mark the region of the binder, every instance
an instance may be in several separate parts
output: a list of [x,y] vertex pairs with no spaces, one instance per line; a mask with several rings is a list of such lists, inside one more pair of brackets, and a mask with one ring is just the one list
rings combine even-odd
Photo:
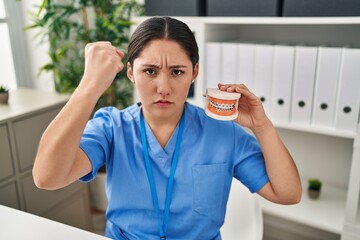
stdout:
[[313,99],[314,88],[315,84],[315,74],[317,59],[317,47],[299,46],[295,46],[295,66],[294,70],[292,102],[291,107],[291,123],[297,125],[310,125]]
[[318,127],[332,128],[334,123],[335,117],[336,98],[340,66],[342,50],[342,48],[319,47],[318,52],[318,56],[317,65],[315,86],[314,103],[312,113],[312,125]]
[[247,86],[250,90],[253,88],[254,70],[255,58],[255,44],[247,43],[238,43],[237,54],[237,79],[236,83],[239,84],[243,84]]
[[274,47],[274,56],[273,73],[272,80],[273,82],[271,104],[271,113],[272,119],[277,123],[290,123],[290,115],[291,101],[292,89],[293,73],[294,65],[295,47],[291,46],[278,45]]
[[263,104],[266,115],[270,116],[271,93],[272,85],[272,81],[273,59],[273,53],[274,47],[271,45],[261,44],[257,44],[255,48],[255,57],[254,74],[253,91],[261,100]]
[[341,66],[340,70],[339,87],[338,95],[337,100],[336,113],[335,128],[340,130],[351,131],[355,132],[357,128],[359,114],[360,102],[360,49],[352,49],[344,48],[343,51]]
[[222,42],[222,52],[221,50],[222,58],[221,77],[220,82],[225,84],[236,83],[237,73],[237,43],[224,42],[223,44]]
[[217,42],[207,42],[205,48],[206,52],[205,53],[205,88],[217,88],[217,84],[221,81],[221,43]]

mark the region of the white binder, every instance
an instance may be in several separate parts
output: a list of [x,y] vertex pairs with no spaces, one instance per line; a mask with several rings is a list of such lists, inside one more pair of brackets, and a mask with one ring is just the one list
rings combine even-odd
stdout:
[[318,55],[316,75],[316,80],[313,109],[312,112],[312,125],[318,127],[322,127],[329,128],[333,127],[333,125],[335,118],[335,111],[337,90],[341,57],[342,49],[340,48],[319,47],[318,51]]
[[247,43],[238,43],[237,56],[237,80],[236,84],[245,84],[251,91],[253,87],[254,72],[255,50],[255,44]]
[[225,84],[236,83],[237,75],[237,43],[225,42],[223,43],[222,44],[222,52],[221,50],[222,58],[222,62],[221,73],[222,71],[220,82]]
[[343,51],[341,66],[340,70],[339,87],[337,102],[336,113],[335,128],[341,130],[346,130],[355,132],[357,130],[357,126],[359,114],[360,102],[360,49],[352,49],[344,48]]
[[217,84],[222,81],[221,80],[221,43],[219,42],[208,42],[207,44],[206,42],[205,55],[205,88],[217,88]]
[[261,44],[257,44],[255,48],[255,57],[254,74],[253,91],[261,100],[263,104],[266,113],[269,117],[270,115],[271,94],[272,84],[273,57],[274,47],[275,46],[271,45]]
[[317,59],[317,47],[296,46],[295,51],[295,63],[293,83],[293,89],[291,109],[291,123],[298,125],[310,125],[311,118],[311,114],[313,102],[313,97],[315,82],[315,75]]
[[289,123],[290,119],[290,113],[291,101],[292,89],[293,73],[294,63],[295,47],[291,46],[286,46],[278,45],[274,47],[274,56],[273,75],[272,80],[273,82],[271,98],[271,115],[272,119],[277,123]]

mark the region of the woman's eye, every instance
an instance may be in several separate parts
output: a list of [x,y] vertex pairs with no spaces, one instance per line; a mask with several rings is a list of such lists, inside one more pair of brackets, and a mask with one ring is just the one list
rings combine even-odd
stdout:
[[149,75],[153,75],[157,73],[156,72],[154,69],[145,69],[144,72]]
[[182,70],[176,69],[173,71],[174,76],[175,75],[180,75],[184,72]]

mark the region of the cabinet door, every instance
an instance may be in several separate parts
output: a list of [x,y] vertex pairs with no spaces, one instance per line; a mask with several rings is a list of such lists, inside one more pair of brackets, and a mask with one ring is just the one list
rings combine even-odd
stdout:
[[52,211],[45,215],[47,218],[69,225],[86,230],[91,230],[91,216],[90,211],[89,196],[87,191],[80,191],[74,195],[66,201]]
[[14,131],[16,142],[16,147],[19,159],[20,171],[23,171],[32,167],[36,153],[39,141],[44,131],[49,124],[59,111],[59,109],[54,110],[36,115],[14,122]]
[[50,190],[43,190],[36,187],[34,183],[32,175],[28,175],[22,179],[23,190],[25,199],[26,207],[26,211],[38,215],[43,215],[47,211],[59,204],[66,199],[78,191],[85,185],[79,182],[76,182],[64,188],[56,190],[48,191]]
[[0,205],[3,205],[14,208],[19,209],[20,206],[19,203],[16,184],[17,183],[13,182],[4,186],[0,186]]
[[0,181],[14,174],[14,171],[12,163],[11,151],[10,147],[9,138],[7,127],[6,125],[2,125],[1,127],[0,125],[0,161],[1,165],[0,170]]

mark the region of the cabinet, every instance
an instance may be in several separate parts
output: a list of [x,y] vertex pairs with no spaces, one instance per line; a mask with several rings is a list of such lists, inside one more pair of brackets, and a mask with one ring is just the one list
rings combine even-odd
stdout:
[[[282,230],[289,229],[293,232],[293,236],[281,236],[279,232],[276,239],[336,239],[349,240],[360,239],[360,132],[349,132],[320,128],[274,123],[285,143],[294,157],[303,181],[304,194],[300,204],[291,206],[276,205],[261,199],[262,208],[265,216],[265,233],[274,233],[274,228]],[[205,74],[204,64],[206,55],[205,44],[212,41],[270,42],[275,44],[288,43],[296,45],[304,44],[315,46],[325,45],[337,47],[350,46],[360,48],[360,17],[287,18],[283,17],[255,17],[251,18],[241,17],[179,17],[179,19],[187,23],[194,33],[198,43],[200,58],[200,71],[195,86],[194,97],[188,101],[200,106],[204,105],[203,94],[205,90]],[[319,177],[323,182],[322,197],[318,200],[309,200],[306,192],[307,184],[306,180],[310,177]],[[134,22],[141,22],[146,18],[135,18]]]
[[48,125],[64,105],[69,98],[69,95],[62,95],[30,89],[19,89],[10,93],[9,105],[0,105],[0,204],[18,209],[48,218],[73,226],[88,230],[91,230],[91,220],[88,189],[86,185],[79,182],[76,182],[65,188],[53,191],[41,190],[35,186],[31,172],[38,144],[42,134]]

